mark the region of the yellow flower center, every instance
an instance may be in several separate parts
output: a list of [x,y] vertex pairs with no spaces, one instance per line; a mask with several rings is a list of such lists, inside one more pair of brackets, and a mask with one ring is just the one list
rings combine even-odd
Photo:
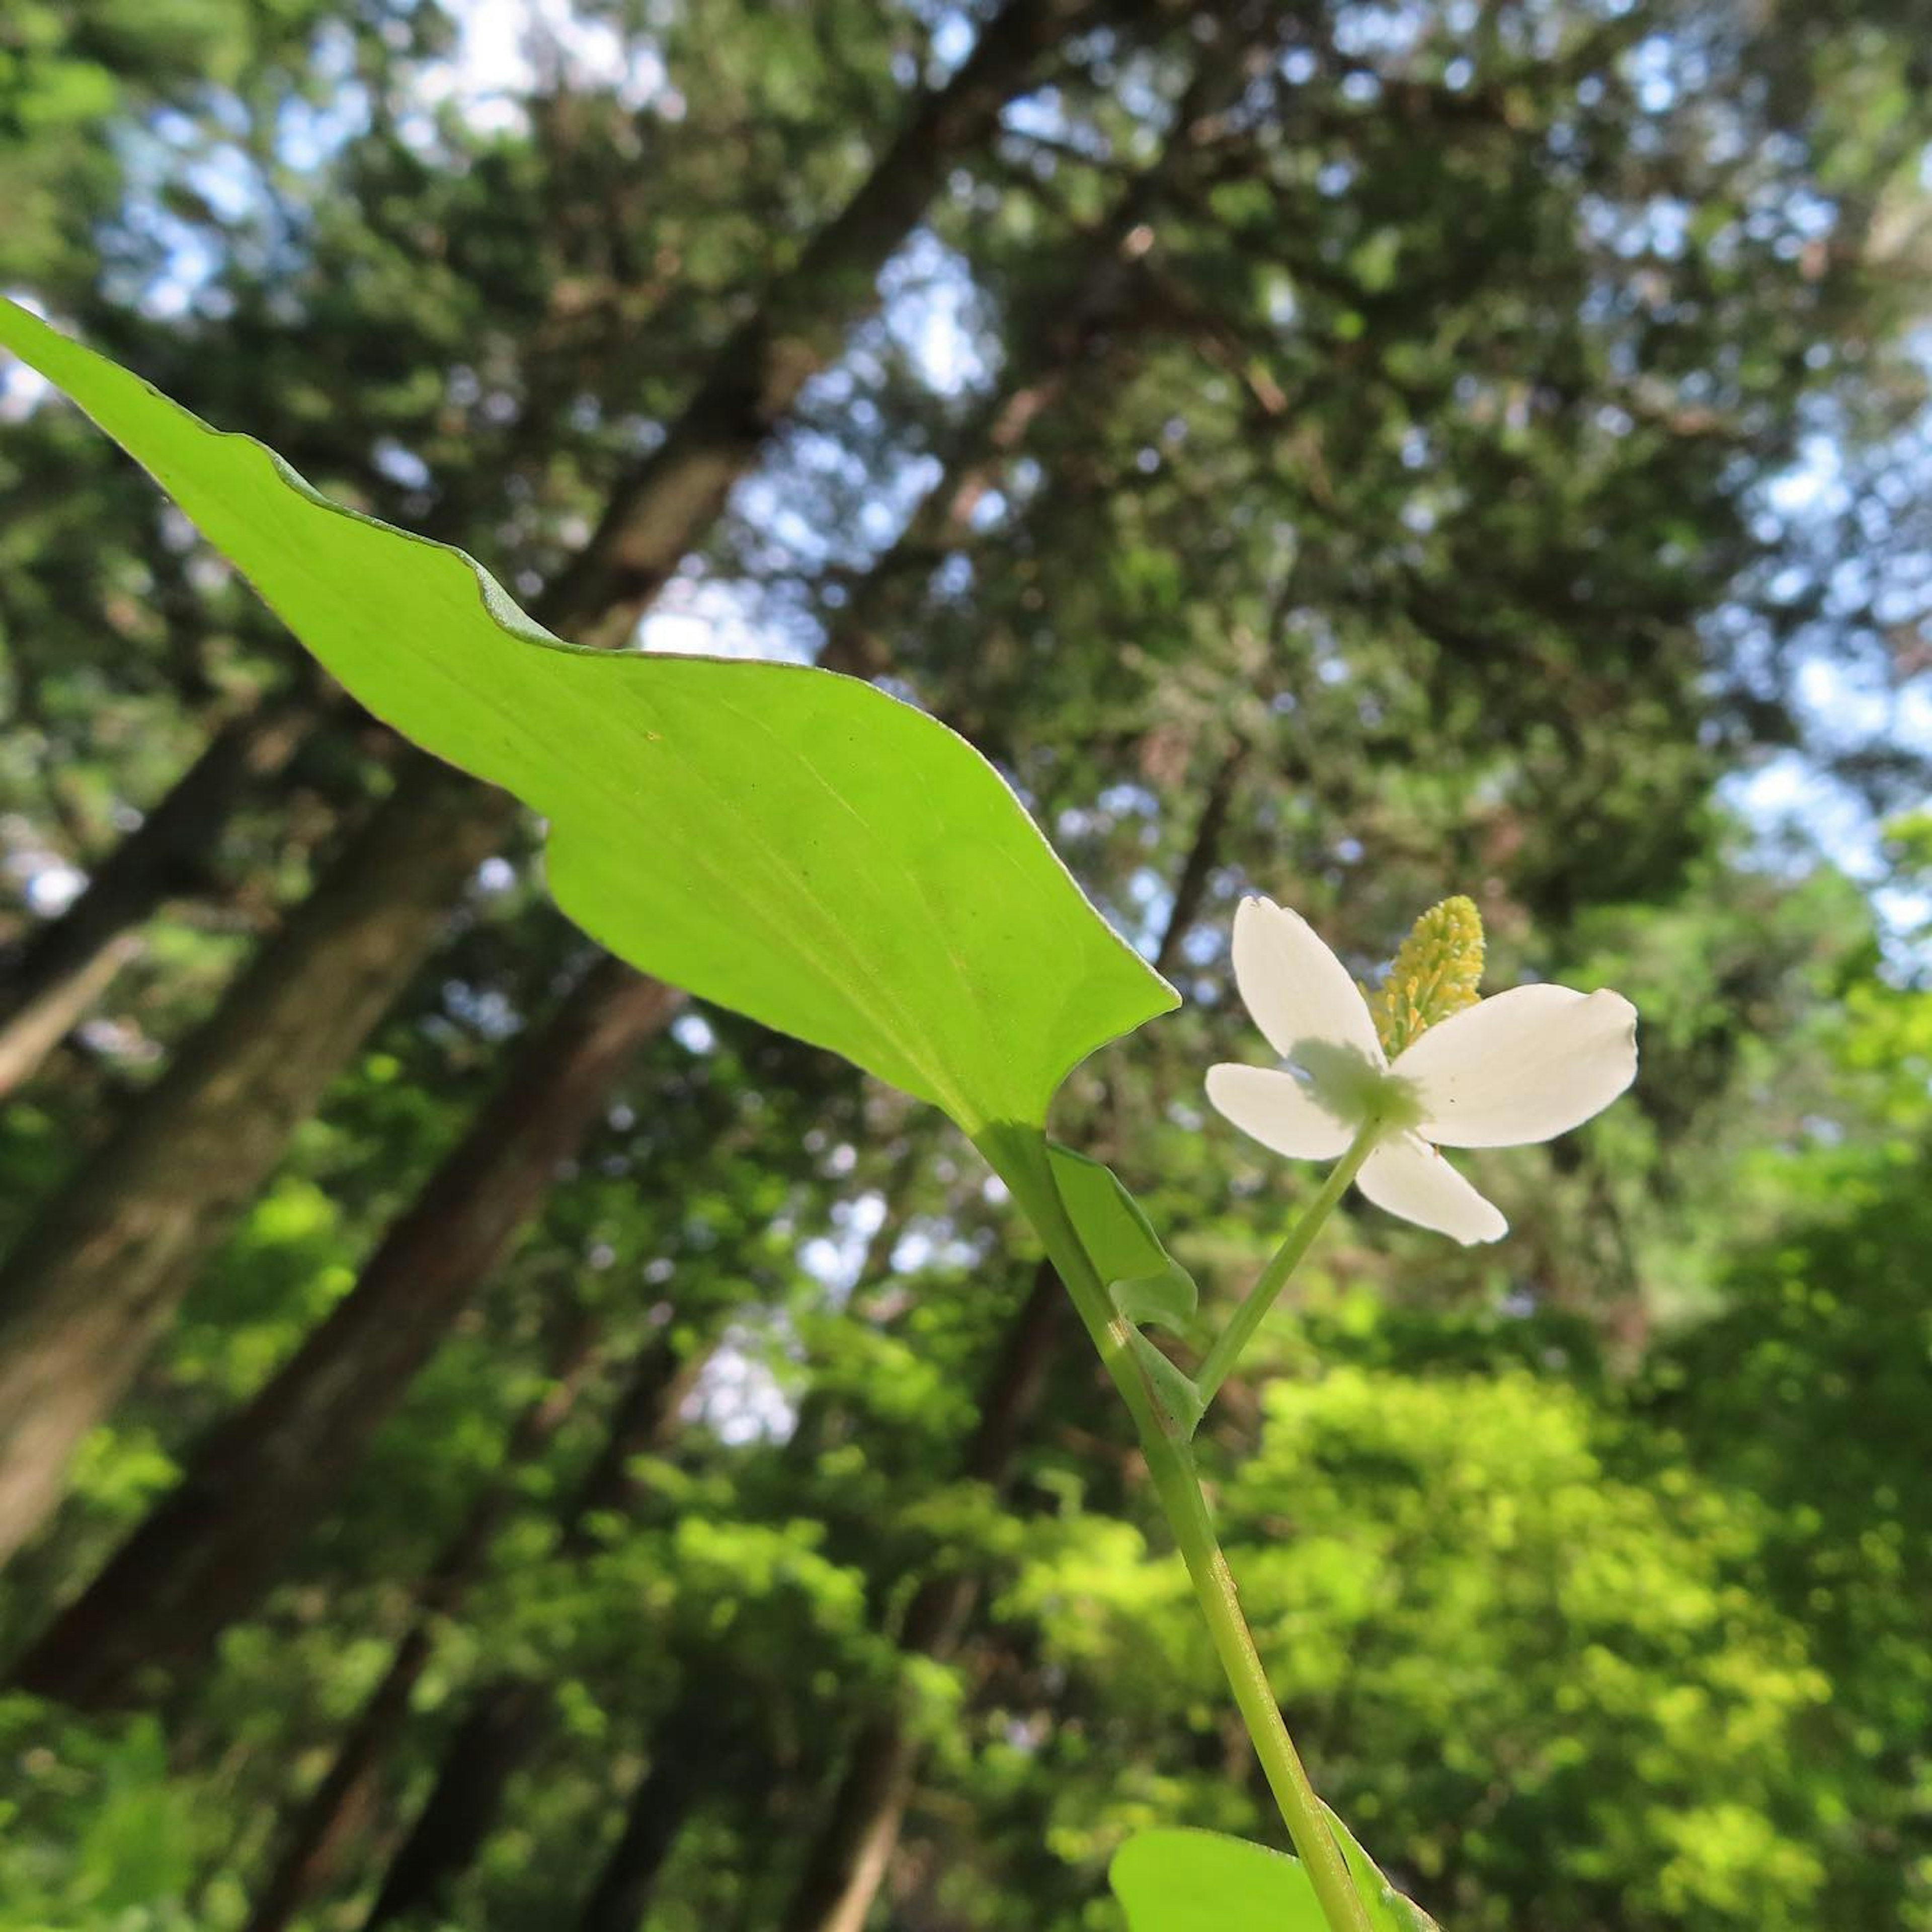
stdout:
[[1402,944],[1379,991],[1369,998],[1380,1042],[1391,1060],[1428,1028],[1477,1003],[1484,958],[1484,938],[1480,914],[1472,900],[1456,895],[1440,902],[1421,915]]

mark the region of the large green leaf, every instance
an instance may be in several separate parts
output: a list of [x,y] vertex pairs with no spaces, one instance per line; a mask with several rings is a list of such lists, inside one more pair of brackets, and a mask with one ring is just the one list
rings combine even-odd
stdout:
[[370,710],[442,758],[509,790],[548,819],[550,889],[565,910],[613,951],[656,976],[841,1054],[948,1112],[970,1132],[1004,1120],[1039,1124],[1066,1071],[1100,1046],[1176,1004],[1172,991],[1101,920],[994,770],[937,721],[860,681],[792,665],[580,650],[538,628],[472,559],[331,504],[252,439],[218,433],[144,383],[12,304],[0,302],[0,340],[71,397],[150,472],[341,682]]
[[1122,1846],[1112,1862],[1108,1880],[1125,1910],[1130,1932],[1327,1932],[1326,1920],[1301,1864],[1293,1858],[1236,1838],[1200,1831],[1160,1828],[1139,1834]]

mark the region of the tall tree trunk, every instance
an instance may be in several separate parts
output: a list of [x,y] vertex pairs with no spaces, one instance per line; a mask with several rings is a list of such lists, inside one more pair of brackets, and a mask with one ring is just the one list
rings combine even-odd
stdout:
[[414,1616],[382,1678],[362,1706],[320,1783],[301,1809],[247,1924],[246,1932],[281,1932],[328,1882],[345,1846],[364,1827],[375,1806],[382,1771],[406,1722],[412,1697],[433,1657],[440,1622],[454,1613],[484,1565],[490,1545],[516,1498],[515,1474],[548,1442],[569,1414],[598,1354],[593,1327],[580,1320],[553,1364],[551,1385],[525,1410],[511,1432],[498,1472],[422,1579],[417,1589]]
[[[899,669],[889,634],[892,611],[908,579],[927,573],[968,537],[974,512],[1027,443],[1041,418],[1063,402],[1131,316],[1136,268],[1156,247],[1160,220],[1188,160],[1229,93],[1240,84],[1265,20],[1250,0],[1248,16],[1238,28],[1204,11],[1196,20],[1202,51],[1158,153],[1148,166],[1127,181],[1108,208],[1079,241],[1056,256],[1052,275],[1030,295],[1026,310],[1014,322],[1001,384],[952,431],[939,478],[919,503],[890,548],[861,578],[828,628],[817,662],[823,668],[871,679]],[[1006,748],[975,724],[968,734],[989,758],[1004,757]]]
[[[199,1266],[274,1165],[294,1127],[429,953],[449,902],[513,822],[512,802],[416,754],[404,760],[395,794],[171,1069],[128,1116],[103,1155],[52,1206],[0,1277],[0,1564],[38,1526],[59,1498],[73,1449],[112,1405],[165,1328]],[[877,304],[876,275],[946,174],[986,142],[1039,55],[1093,0],[1010,0],[946,86],[927,96],[855,196],[768,292],[759,314],[728,339],[662,446],[615,486],[593,537],[536,608],[540,620],[562,632],[613,640],[626,636],[664,575],[699,534],[804,382],[836,352],[845,326]]]
[[1084,18],[1103,11],[1160,13],[1160,0],[1120,0],[1105,10],[1097,0],[1007,0],[945,86],[927,95],[848,202],[769,290],[758,310],[731,333],[664,442],[611,496],[597,533],[560,586],[578,604],[602,612],[596,641],[612,641],[633,624],[688,550],[694,535],[710,525],[810,378],[837,356],[848,326],[879,306],[878,273],[951,172],[990,141],[1003,110],[1047,48]]
[[[392,1862],[362,1930],[372,1932],[416,1912],[436,1909],[493,1829],[508,1780],[548,1733],[550,1705],[545,1686],[527,1679],[506,1677],[491,1680],[478,1693],[446,1748],[428,1799]],[[583,1554],[590,1546],[587,1522],[597,1515],[621,1507],[628,1495],[628,1465],[638,1457],[662,1447],[705,1358],[702,1348],[680,1358],[667,1339],[647,1348],[615,1410],[603,1448],[578,1487],[566,1512],[560,1551],[566,1556]]]
[[[710,1684],[688,1684],[656,1729],[648,1769],[627,1802],[624,1826],[580,1915],[576,1932],[635,1932],[659,1872],[689,1814],[704,1798],[744,1774],[748,1738],[721,1709]],[[960,1472],[963,1479],[1004,1486],[1028,1417],[1038,1405],[1064,1297],[1052,1269],[1042,1264],[1036,1270],[1019,1315],[1005,1336]],[[965,1608],[956,1595],[959,1578],[947,1576],[914,1598],[902,1636],[903,1647],[922,1654],[939,1654],[940,1624],[964,1621]],[[814,1454],[819,1438],[802,1415],[788,1454]]]
[[382,1886],[363,1924],[363,1932],[436,1908],[453,1882],[470,1866],[493,1827],[508,1780],[548,1731],[550,1714],[547,1690],[528,1678],[506,1678],[486,1684],[464,1714],[442,1754],[429,1798],[385,1874]]
[[664,1865],[696,1802],[723,1775],[723,1748],[712,1700],[686,1698],[657,1730],[649,1770],[633,1791],[620,1832],[578,1918],[575,1932],[637,1932]]
[[34,932],[0,974],[0,1096],[24,1082],[100,996],[131,951],[128,940],[167,898],[208,888],[209,851],[242,799],[281,773],[319,719],[314,708],[298,704],[272,703],[224,724],[166,794],[97,868],[84,891],[62,914]]
[[[822,668],[871,678],[895,669],[893,649],[880,633],[887,608],[915,570],[932,566],[967,536],[974,510],[994,487],[1001,470],[1022,452],[1037,421],[1064,397],[1079,368],[1126,306],[1132,266],[1152,243],[1148,223],[1184,143],[1177,134],[1156,163],[1128,185],[1108,214],[1082,240],[1056,257],[1051,283],[1032,293],[1029,311],[1016,322],[999,386],[952,431],[939,478],[920,502],[886,554],[867,569],[831,622],[816,662]],[[1183,103],[1184,128],[1195,118]]]
[[39,1526],[58,1498],[71,1452],[124,1389],[160,1337],[199,1267],[272,1169],[292,1134],[425,956],[444,925],[452,891],[421,890],[425,877],[455,887],[490,851],[510,818],[507,799],[479,814],[470,796],[427,766],[400,807],[380,814],[95,1156],[55,1199],[0,1271],[0,1562]]
[[122,971],[142,950],[140,938],[130,930],[108,935],[91,955],[75,959],[61,974],[48,980],[0,1022],[0,1096],[30,1080],[60,1043],[90,1015]]
[[204,1658],[221,1628],[250,1610],[274,1580],[292,1546],[346,1485],[368,1444],[547,1194],[558,1163],[574,1150],[598,1114],[613,1075],[642,1041],[659,1032],[682,996],[606,956],[595,964],[550,1022],[522,1047],[504,1084],[404,1214],[389,1228],[351,1290],[250,1402],[212,1432],[191,1456],[180,1484],[152,1509],[82,1594],[61,1614],[18,1667],[18,1682],[36,1693],[91,1708],[128,1702]]
[[[920,1749],[896,1712],[887,1711],[866,1722],[854,1742],[842,1778],[782,1923],[782,1932],[860,1932],[890,1859],[918,1766]],[[1040,1400],[1066,1316],[1066,1294],[1049,1264],[1040,1263],[982,1388],[980,1420],[962,1460],[961,1480],[986,1484],[1000,1494],[1010,1486],[1018,1448]],[[928,1577],[915,1594],[899,1635],[899,1647],[906,1655],[944,1662],[956,1653],[978,1594],[980,1578],[968,1569]]]

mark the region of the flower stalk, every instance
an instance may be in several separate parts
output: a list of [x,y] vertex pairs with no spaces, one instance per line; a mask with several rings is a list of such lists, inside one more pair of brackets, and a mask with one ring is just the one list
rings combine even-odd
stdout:
[[[1193,1309],[1193,1288],[1140,1218],[1145,1240],[1166,1265],[1160,1276],[1108,1280],[1061,1194],[1044,1133],[1015,1123],[983,1128],[974,1140],[1038,1232],[1136,1426],[1149,1472],[1236,1703],[1329,1932],[1372,1932],[1370,1912],[1276,1705],[1214,1531],[1190,1444],[1194,1428],[1352,1184],[1389,1211],[1466,1243],[1496,1240],[1508,1228],[1502,1214],[1441,1157],[1440,1145],[1485,1147],[1545,1141],[1588,1118],[1628,1087],[1636,1072],[1635,1010],[1618,994],[1528,985],[1484,1001],[1478,994],[1484,952],[1480,919],[1472,902],[1453,897],[1426,912],[1401,950],[1380,994],[1368,996],[1299,915],[1256,898],[1244,901],[1235,918],[1232,964],[1245,1004],[1285,1065],[1274,1070],[1222,1063],[1207,1077],[1210,1102],[1253,1138],[1291,1157],[1334,1160],[1322,1186],[1189,1378],[1138,1331],[1133,1312],[1173,1323],[1172,1275],[1185,1284],[1182,1312]],[[1162,1288],[1160,1300],[1130,1296],[1152,1280]]]
[[1023,1126],[994,1126],[975,1136],[976,1144],[1039,1234],[1108,1374],[1124,1400],[1134,1421],[1157,1498],[1185,1564],[1202,1615],[1286,1829],[1331,1932],[1373,1932],[1366,1910],[1272,1693],[1214,1530],[1190,1448],[1154,1397],[1134,1348],[1132,1325],[1119,1312],[1058,1197],[1042,1134]]
[[1373,1151],[1384,1131],[1384,1123],[1372,1119],[1364,1126],[1328,1175],[1322,1187],[1250,1289],[1210,1349],[1193,1380],[1204,1408],[1211,1402],[1363,1166]]

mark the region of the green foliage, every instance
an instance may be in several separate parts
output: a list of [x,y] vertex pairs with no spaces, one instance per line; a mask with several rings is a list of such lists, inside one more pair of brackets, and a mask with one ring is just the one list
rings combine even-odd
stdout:
[[74,1924],[111,1925],[131,1932],[191,1932],[196,1921],[188,1904],[198,1860],[209,1848],[212,1821],[189,1786],[169,1781],[166,1738],[152,1718],[110,1728],[49,1723],[50,1708],[29,1698],[0,1700],[0,1752],[27,1758],[22,1792],[0,1808],[0,1926],[9,1932],[49,1932],[49,1928]]
[[[1141,1833],[1119,1849],[1109,1868],[1109,1882],[1126,1911],[1130,1932],[1214,1932],[1232,1926],[1267,1927],[1269,1932],[1322,1932],[1327,1922],[1299,1861],[1243,1841],[1207,1832],[1168,1830]],[[1372,1932],[1434,1932],[1432,1922],[1390,1888],[1354,1838],[1331,1814],[1329,1819],[1367,1912]]]
[[328,503],[257,443],[217,434],[136,380],[8,304],[0,312],[0,338],[70,392],[161,482],[332,671],[374,711],[464,769],[506,786],[550,821],[549,878],[560,904],[612,950],[648,971],[848,1057],[975,1129],[1007,1120],[1039,1124],[1066,1072],[1097,1047],[1168,1007],[1172,994],[1096,917],[993,770],[952,734],[863,684],[786,667],[572,650],[532,625],[472,560]]
[[[1185,8],[1076,37],[1035,68],[996,152],[962,162],[887,274],[880,314],[814,337],[837,355],[659,603],[681,648],[695,626],[802,658],[850,627],[895,694],[913,694],[993,757],[1106,917],[1151,956],[1213,797],[1220,821],[1162,971],[1188,994],[1169,1022],[1068,1080],[1055,1129],[1108,1164],[1060,1168],[1118,1306],[1185,1363],[1249,1282],[1318,1179],[1201,1132],[1200,1071],[1246,1031],[1228,986],[1225,932],[1244,890],[1306,907],[1354,969],[1385,959],[1418,904],[1466,892],[1488,926],[1492,975],[1618,986],[1643,1014],[1645,1058],[1628,1102],[1484,1174],[1516,1232],[1503,1251],[1474,1255],[1345,1216],[1332,1229],[1201,1430],[1196,1452],[1274,1675],[1319,1787],[1451,1932],[1928,1932],[1924,936],[1893,915],[1880,946],[1864,886],[1923,890],[1924,827],[1909,812],[1858,884],[1717,810],[1712,788],[1800,730],[1799,671],[1824,659],[1861,692],[1904,684],[1922,548],[1922,371],[1896,324],[1923,287],[1922,35],[1908,9],[1252,10],[1217,77]],[[358,1924],[479,1694],[503,1672],[532,1673],[546,1721],[447,1902],[422,1922],[549,1932],[580,1917],[684,1692],[700,1689],[726,1774],[691,1781],[648,1910],[648,1932],[750,1932],[782,1922],[862,1726],[896,1714],[922,1751],[875,1924],[1120,1932],[1108,1860],[1279,1835],[1118,1416],[1070,1323],[1033,1363],[1040,1403],[997,1478],[970,1474],[982,1396],[1035,1263],[957,1136],[827,1057],[715,1010],[694,1015],[614,1086],[548,1201],[370,1450],[351,1490],[308,1525],[278,1588],[144,1718],[92,1720],[17,1698],[0,1711],[0,1919],[12,1932],[237,1932],[286,1832],[426,1605],[432,1654],[374,1790],[302,1932]],[[920,78],[946,73],[991,9],[868,3],[583,6],[590,43],[568,38],[478,112],[441,58],[468,9],[368,4],[14,5],[0,26],[0,268],[61,329],[154,379],[208,422],[241,424],[336,501],[486,557],[530,603],[700,376],[886,150]],[[8,387],[0,430],[0,943],[30,940],[46,915],[40,887],[95,871],[238,709],[328,686],[75,412]],[[490,1091],[582,948],[537,909],[526,827],[455,909],[434,961],[307,1124],[142,1382],[86,1448],[69,1508],[0,1594],[10,1657],[172,1478],[196,1438],[287,1358]],[[0,1227],[10,1234],[100,1143],[389,780],[388,736],[334,709],[296,766],[250,796],[172,878],[139,956],[0,1121]],[[1100,935],[1118,1011],[1086,1003],[1054,937],[1099,932],[994,780],[996,801],[1068,920],[958,1021],[958,1058],[1036,1115],[1066,1061],[1151,1007],[1158,989]],[[446,552],[406,546],[460,611],[460,634],[598,682],[540,755],[604,744],[622,680],[815,688],[802,672],[741,665],[590,663],[501,631]],[[726,816],[599,803],[626,895],[717,851]],[[661,1338],[691,1366],[674,1414],[580,1522],[630,1366]],[[574,1406],[539,1450],[513,1455],[516,1418],[551,1383],[556,1316],[598,1334]],[[1922,797],[1923,766],[1862,728],[1822,733],[1812,756]],[[922,1584],[964,1580],[959,1647],[943,1658],[902,1647]],[[442,1596],[434,1565],[498,1486],[503,1511],[473,1588]],[[365,541],[369,527],[316,509],[251,457],[250,508]],[[712,904],[744,977],[805,929]],[[1005,902],[993,860],[962,867],[942,908],[949,931]],[[1843,512],[1791,509],[1773,487],[1800,448]],[[1257,1846],[1204,1853],[1265,1875],[1297,1868]],[[890,878],[857,881],[874,922],[905,907]],[[431,632],[398,626],[367,645],[408,658]],[[888,717],[939,741],[863,693],[838,728]]]

